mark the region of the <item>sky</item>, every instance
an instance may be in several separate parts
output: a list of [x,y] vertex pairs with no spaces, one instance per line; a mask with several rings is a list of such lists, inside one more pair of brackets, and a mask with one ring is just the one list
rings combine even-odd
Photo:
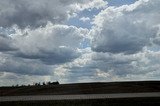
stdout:
[[37,0],[1,0],[0,3],[0,86],[7,86],[19,84],[31,84],[38,82],[58,81],[62,83],[99,82],[125,81],[160,80],[160,12],[160,0]]

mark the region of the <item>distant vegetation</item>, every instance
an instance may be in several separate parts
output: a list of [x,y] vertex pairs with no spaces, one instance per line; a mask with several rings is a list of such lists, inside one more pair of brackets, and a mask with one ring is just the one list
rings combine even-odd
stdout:
[[24,85],[17,85],[19,84],[15,85],[12,85],[12,87],[17,87],[30,86],[39,86],[52,85],[59,85],[60,83],[58,81],[54,82],[49,82],[51,81],[47,82],[44,82],[40,83],[42,82],[34,83],[31,85],[32,84]]

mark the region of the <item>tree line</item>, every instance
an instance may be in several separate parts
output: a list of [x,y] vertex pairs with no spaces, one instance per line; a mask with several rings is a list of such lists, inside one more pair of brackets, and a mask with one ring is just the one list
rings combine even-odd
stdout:
[[16,87],[25,86],[39,86],[52,85],[59,85],[60,83],[58,81],[54,82],[48,81],[50,82],[44,82],[40,83],[42,82],[34,83],[31,85],[32,84],[24,85],[17,85],[19,84],[15,85],[12,85],[12,87]]

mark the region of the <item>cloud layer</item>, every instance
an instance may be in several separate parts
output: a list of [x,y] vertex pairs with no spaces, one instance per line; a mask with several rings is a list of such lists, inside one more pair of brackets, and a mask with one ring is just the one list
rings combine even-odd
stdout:
[[[20,84],[24,83],[26,84],[38,81],[43,81],[58,80],[63,83],[72,82],[108,81],[137,80],[159,80],[160,73],[158,69],[160,68],[160,13],[160,0],[139,0],[132,4],[128,4],[120,6],[110,6],[105,0],[39,0],[39,2],[35,1],[21,0],[6,0],[4,1],[0,1],[0,85],[9,85],[18,83]],[[67,25],[68,18],[70,21],[77,18],[76,24],[82,24],[80,22],[91,23],[91,28],[82,28],[78,26]],[[85,15],[90,11],[92,15]]]
[[[79,11],[81,11],[88,8],[100,8],[105,6],[103,0],[80,0],[82,1],[74,0],[68,0],[70,1],[62,0],[39,0],[38,2],[34,0],[35,1],[25,0],[6,0],[4,1],[0,1],[0,25],[3,27],[9,27],[15,25],[19,26],[21,28],[29,27],[34,28],[42,26],[44,26],[48,23],[46,22],[52,22],[53,24],[62,23],[75,13]],[[86,5],[87,3],[88,5],[88,6]]]

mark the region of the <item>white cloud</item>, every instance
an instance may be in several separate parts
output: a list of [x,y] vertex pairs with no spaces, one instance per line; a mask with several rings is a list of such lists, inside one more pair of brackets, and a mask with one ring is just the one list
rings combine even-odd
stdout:
[[79,56],[79,54],[77,50],[79,48],[82,41],[86,36],[88,32],[88,30],[87,29],[77,28],[73,26],[60,25],[56,25],[48,24],[47,26],[43,28],[39,28],[34,30],[27,30],[23,32],[21,31],[14,34],[12,38],[14,42],[14,44],[19,50],[16,52],[11,53],[18,57],[26,58],[31,59],[38,59],[45,63],[46,64],[51,64],[62,63],[66,62],[71,61]]
[[95,18],[93,23],[95,26],[91,32],[91,36],[93,36],[92,45],[92,50],[99,52],[121,53],[130,54],[138,52],[143,50],[144,47],[150,45],[152,39],[157,35],[158,31],[158,27],[156,26],[160,24],[159,17],[160,19],[159,8],[160,2],[157,0],[153,0],[155,1],[149,0],[145,1],[143,0],[139,0],[141,1],[137,1],[135,4],[120,6],[122,7],[109,7],[99,13]]
[[[63,83],[70,82],[108,81],[137,80],[150,80],[159,79],[160,73],[158,69],[160,68],[160,49],[159,44],[160,40],[160,15],[159,10],[160,0],[140,0],[130,5],[125,5],[118,7],[106,7],[107,2],[100,0],[57,0],[53,1],[49,0],[40,0],[40,2],[23,0],[15,0],[14,3],[10,0],[5,1],[0,1],[0,24],[4,27],[9,27],[16,23],[18,27],[14,26],[12,30],[16,30],[9,35],[5,34],[0,34],[0,84],[5,85],[4,81],[9,84],[24,83],[29,83],[42,81],[57,80]],[[62,25],[63,22],[76,13],[88,9],[96,9],[104,9],[93,19],[91,30],[80,28],[73,26]],[[90,21],[90,17],[83,17],[79,19],[85,22]],[[31,16],[39,17],[39,20],[34,21]],[[20,7],[15,8],[17,5],[26,7],[19,10]],[[26,14],[21,17],[17,17],[23,12]],[[38,27],[44,24],[47,25],[43,27]],[[27,28],[28,25],[35,28]],[[29,16],[25,20],[25,15]],[[84,44],[86,39],[88,44]],[[45,12],[50,15],[44,15]],[[85,49],[81,47],[85,45]],[[46,4],[48,6],[42,6]]]
[[90,21],[90,18],[88,17],[81,17],[80,20],[84,22]]
[[66,71],[61,71],[61,77],[66,77],[64,78],[68,79],[68,82],[78,82],[85,81],[83,82],[94,81],[114,81],[133,80],[155,80],[159,79],[159,74],[160,62],[159,60],[160,56],[160,52],[156,52],[147,50],[146,51],[135,54],[126,55],[122,54],[99,53],[93,52],[89,52],[76,59],[72,62],[64,64],[59,67],[61,67],[60,70],[64,70]]
[[97,9],[106,8],[108,3],[107,1],[101,0],[90,0],[86,1],[88,0],[84,0],[82,1],[86,3],[82,4],[79,4],[72,6],[76,8],[74,9],[82,10],[80,11],[87,9],[92,9],[96,8]]

